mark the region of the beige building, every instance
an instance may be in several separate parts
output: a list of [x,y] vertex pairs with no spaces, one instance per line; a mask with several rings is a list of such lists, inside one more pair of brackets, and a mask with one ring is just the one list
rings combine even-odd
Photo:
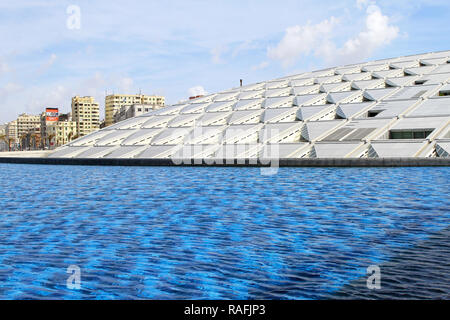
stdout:
[[10,140],[12,140],[15,142],[17,142],[18,138],[17,127],[17,122],[18,121],[14,120],[10,122],[9,122],[6,127],[5,129],[7,138]]
[[40,116],[41,124],[40,123],[41,129],[41,134],[42,138],[41,140],[42,146],[43,148],[48,147],[50,147],[49,135],[47,131],[47,127],[52,124],[56,123],[58,121],[58,117],[53,118],[49,118],[47,112],[42,112]]
[[24,134],[20,137],[20,149],[23,150],[35,150],[40,149],[41,145],[41,130],[40,126],[38,126],[30,129]]
[[151,105],[153,109],[158,109],[165,106],[165,99],[163,96],[149,95],[140,95],[142,94],[130,95],[114,94],[106,96],[105,101],[105,125],[107,126],[112,125],[115,121],[114,117],[116,113],[120,112],[120,108],[123,106],[140,105]]
[[17,122],[18,121],[14,120],[6,124],[5,132],[8,146],[8,149],[11,148],[11,150],[14,150],[19,141],[17,131]]
[[49,138],[50,139],[50,143],[52,147],[58,147],[66,144],[71,141],[76,137],[77,133],[77,122],[69,120],[64,121],[58,121],[47,125],[46,131]]
[[16,121],[17,121],[17,135],[19,140],[20,140],[25,136],[31,131],[32,131],[36,128],[40,128],[41,121],[40,119],[40,115],[36,115],[20,114]]
[[83,97],[76,96],[72,98],[72,115],[73,121],[75,121],[77,125],[77,135],[81,137],[99,129],[100,128],[99,109],[99,105],[94,98],[89,96]]
[[6,131],[7,124],[3,125],[0,125],[0,151],[4,151],[8,150],[7,144],[7,140]]

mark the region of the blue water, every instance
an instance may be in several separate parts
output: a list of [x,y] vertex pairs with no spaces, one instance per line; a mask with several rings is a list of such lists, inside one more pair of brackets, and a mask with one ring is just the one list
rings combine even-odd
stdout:
[[[405,248],[425,239],[432,233],[450,227],[449,168],[281,168],[276,175],[261,175],[259,168],[165,167],[109,167],[51,166],[0,164],[1,193],[0,248],[0,299],[143,299],[314,299],[326,297],[351,281],[364,276],[369,265],[383,263]],[[81,270],[80,290],[66,288],[68,265],[78,265]]]

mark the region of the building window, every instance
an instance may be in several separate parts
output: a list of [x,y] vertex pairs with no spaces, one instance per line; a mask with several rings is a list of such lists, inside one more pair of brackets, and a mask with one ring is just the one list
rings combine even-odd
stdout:
[[383,111],[385,110],[377,110],[375,111],[368,111],[367,117],[368,115],[369,119],[371,117],[375,117]]
[[433,131],[435,129],[422,129],[418,130],[409,130],[393,131],[391,130],[389,134],[389,139],[424,139],[428,137]]

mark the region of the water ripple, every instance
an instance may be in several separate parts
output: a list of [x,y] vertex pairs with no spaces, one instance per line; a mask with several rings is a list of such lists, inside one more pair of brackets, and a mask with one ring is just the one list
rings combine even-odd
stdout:
[[[371,298],[436,298],[448,297],[450,290],[449,282],[438,277],[436,264],[447,267],[450,255],[450,237],[442,231],[450,226],[449,168],[281,168],[276,176],[262,176],[257,168],[105,167],[43,166],[0,164],[0,176],[2,183],[0,233],[0,298],[7,299],[246,299],[305,299],[366,297]],[[395,277],[387,273],[386,291],[367,293],[363,286],[367,265],[379,264],[397,272]],[[81,290],[66,289],[66,267],[77,264],[81,269]],[[406,284],[411,282],[411,273],[418,277],[415,291],[404,291]],[[426,255],[436,257],[426,263],[422,261]],[[407,263],[407,269],[396,268],[400,263]]]

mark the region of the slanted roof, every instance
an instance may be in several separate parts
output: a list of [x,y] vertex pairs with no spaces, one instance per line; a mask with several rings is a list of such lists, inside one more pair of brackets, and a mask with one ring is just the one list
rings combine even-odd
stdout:
[[222,156],[254,159],[267,150],[272,158],[276,152],[271,147],[278,147],[283,157],[389,157],[393,156],[436,157],[447,156],[450,134],[450,51],[412,55],[335,67],[297,74],[225,90],[164,107],[115,124],[75,140],[66,145],[51,152],[49,156],[59,158],[157,158],[184,157],[215,159]]

